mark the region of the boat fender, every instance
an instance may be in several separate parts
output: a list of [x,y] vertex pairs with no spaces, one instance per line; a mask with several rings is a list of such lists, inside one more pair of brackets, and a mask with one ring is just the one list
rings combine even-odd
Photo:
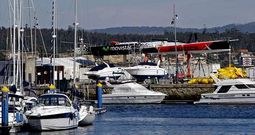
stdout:
[[23,121],[23,117],[21,113],[17,112],[16,115],[16,121],[18,122],[22,122]]

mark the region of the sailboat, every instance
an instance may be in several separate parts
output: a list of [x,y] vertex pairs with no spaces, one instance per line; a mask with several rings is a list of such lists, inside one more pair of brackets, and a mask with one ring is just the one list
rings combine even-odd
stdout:
[[[24,96],[22,95],[18,92],[14,93],[10,93],[8,94],[9,98],[8,103],[8,126],[10,126],[10,132],[16,132],[20,131],[22,127],[23,127],[26,122],[27,124],[27,119],[25,115],[24,114],[25,107],[24,104]],[[0,116],[3,116],[2,115],[2,107],[1,107],[0,107]],[[1,126],[3,124],[1,123],[3,118],[1,117],[0,117],[0,122]],[[2,91],[1,93],[0,92],[2,98]],[[1,103],[0,105],[1,106],[3,105]]]
[[[23,92],[22,77],[21,66],[22,68],[21,54],[20,52],[22,47],[21,38],[21,34],[23,29],[21,29],[22,2],[20,1],[13,0],[13,2],[9,4],[13,6],[13,18],[9,20],[13,20],[13,33],[11,34],[12,38],[12,58],[13,62],[12,64],[13,68],[12,75],[13,73],[12,85],[8,84],[6,84],[10,86],[6,86],[3,88],[11,90],[8,93],[9,98],[8,99],[8,126],[10,126],[11,127],[10,132],[17,132],[21,130],[21,129],[27,121],[25,114],[24,116],[25,106],[25,102]],[[16,47],[18,47],[18,52],[16,52]],[[2,113],[2,109],[1,107],[0,113]],[[16,35],[17,33],[18,37],[16,39]],[[17,41],[18,45],[15,45]],[[0,122],[2,122],[2,116]],[[0,94],[3,95],[2,91]]]
[[55,21],[55,0],[53,2],[53,36],[52,34],[53,40],[53,72],[52,83],[54,83],[49,86],[50,89],[45,94],[41,95],[38,99],[39,104],[31,109],[31,110],[26,112],[26,116],[28,117],[28,122],[31,129],[36,130],[42,131],[45,130],[60,130],[76,128],[78,127],[79,114],[78,110],[73,104],[73,103],[67,95],[58,92],[54,84],[55,61],[56,32],[55,27],[56,26]]
[[[78,124],[81,126],[83,126],[92,124],[95,118],[95,111],[93,110],[93,106],[81,105],[79,107],[78,105],[79,113],[79,119]],[[73,87],[75,91],[76,89],[76,56],[77,52],[76,54],[77,42],[77,28],[78,24],[77,19],[77,4],[78,4],[77,0],[75,0],[75,16],[74,31],[75,29],[74,36],[74,52],[73,69]],[[76,100],[76,97],[75,98]]]

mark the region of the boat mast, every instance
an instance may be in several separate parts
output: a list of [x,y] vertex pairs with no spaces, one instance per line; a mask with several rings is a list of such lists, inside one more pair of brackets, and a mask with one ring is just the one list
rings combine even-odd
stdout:
[[55,72],[55,61],[56,55],[55,57],[56,49],[56,19],[55,15],[56,13],[55,6],[56,0],[53,0],[52,3],[52,27],[53,31],[52,35],[53,41],[53,56],[52,56],[53,58],[52,63],[53,69],[52,73],[53,71],[52,76],[52,82],[51,82],[54,86],[55,84],[55,74],[54,76]]
[[[13,22],[12,21],[13,17],[12,19],[12,14],[10,13],[13,13],[13,7],[11,2],[10,1],[8,2],[9,6],[9,27],[10,25],[9,30],[9,35],[10,39],[5,41],[9,42],[8,43],[8,47],[10,47],[12,54],[13,56],[13,36],[12,38],[13,34],[12,31],[13,33],[12,27],[13,23],[12,25]],[[8,76],[7,83],[8,84],[14,83],[12,82],[10,82],[14,80],[9,79],[9,78]],[[9,74],[8,72],[7,75]],[[14,27],[13,28],[14,30]]]
[[21,50],[21,34],[22,30],[21,30],[22,14],[22,0],[19,0],[18,3],[18,19],[17,17],[18,21],[17,27],[18,29],[18,46],[17,61],[17,75],[16,84],[18,84],[20,89],[20,92],[22,92],[22,78],[21,74],[22,76],[21,71],[22,73],[21,68],[21,52],[20,54]]
[[75,0],[75,10],[74,8],[75,15],[74,30],[74,50],[73,65],[73,85],[75,89],[76,77],[76,55],[77,41],[77,28],[78,24],[77,19],[77,0]]
[[175,50],[176,64],[176,79],[175,77],[176,81],[175,79],[176,83],[178,83],[178,54],[177,49],[176,38],[177,40],[176,35],[176,24],[177,14],[175,12],[175,3],[173,6],[173,12],[174,16],[172,21],[174,25],[174,36]]
[[12,54],[13,58],[13,84],[16,85],[16,47],[15,49],[16,43],[16,0],[13,0],[13,41],[12,52],[13,56]]

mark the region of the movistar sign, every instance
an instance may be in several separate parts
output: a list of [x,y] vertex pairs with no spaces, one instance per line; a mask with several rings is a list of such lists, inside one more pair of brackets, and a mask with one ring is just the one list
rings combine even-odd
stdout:
[[126,54],[132,54],[130,53],[138,52],[140,48],[140,45],[136,44],[134,45],[119,45],[105,46],[101,46],[91,47],[91,52],[92,54],[97,56],[110,55]]

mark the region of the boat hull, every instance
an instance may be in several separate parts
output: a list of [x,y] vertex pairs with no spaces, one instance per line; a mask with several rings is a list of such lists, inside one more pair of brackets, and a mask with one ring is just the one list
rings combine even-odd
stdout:
[[79,122],[79,126],[81,126],[92,125],[95,119],[95,113],[89,113],[84,117],[86,118],[84,118],[80,121]]
[[37,118],[39,119],[34,118],[30,118],[29,121],[29,125],[32,129],[33,130],[43,131],[46,130],[62,130],[76,128],[78,127],[78,119],[76,118],[70,119],[72,118],[47,118],[43,119]]
[[80,117],[78,125],[80,126],[84,126],[93,124],[93,123],[95,119],[95,114],[96,114],[94,110],[93,111],[93,106],[89,106],[87,109],[87,106],[82,105],[79,112],[80,116],[79,119]]
[[103,95],[103,104],[138,104],[155,103],[161,103],[165,97],[165,95],[128,95],[124,96],[120,95]]
[[158,47],[158,52],[164,53],[171,52],[180,51],[178,52],[183,51],[197,51],[212,50],[225,49],[229,49],[229,43],[228,41],[220,40],[218,41],[209,41],[203,42],[187,43],[183,43],[176,46],[174,45],[166,45]]
[[167,76],[168,73],[163,69],[158,69],[160,68],[155,69],[151,68],[127,68],[126,71],[133,76],[138,79],[142,79],[155,78],[161,78],[165,76]]

